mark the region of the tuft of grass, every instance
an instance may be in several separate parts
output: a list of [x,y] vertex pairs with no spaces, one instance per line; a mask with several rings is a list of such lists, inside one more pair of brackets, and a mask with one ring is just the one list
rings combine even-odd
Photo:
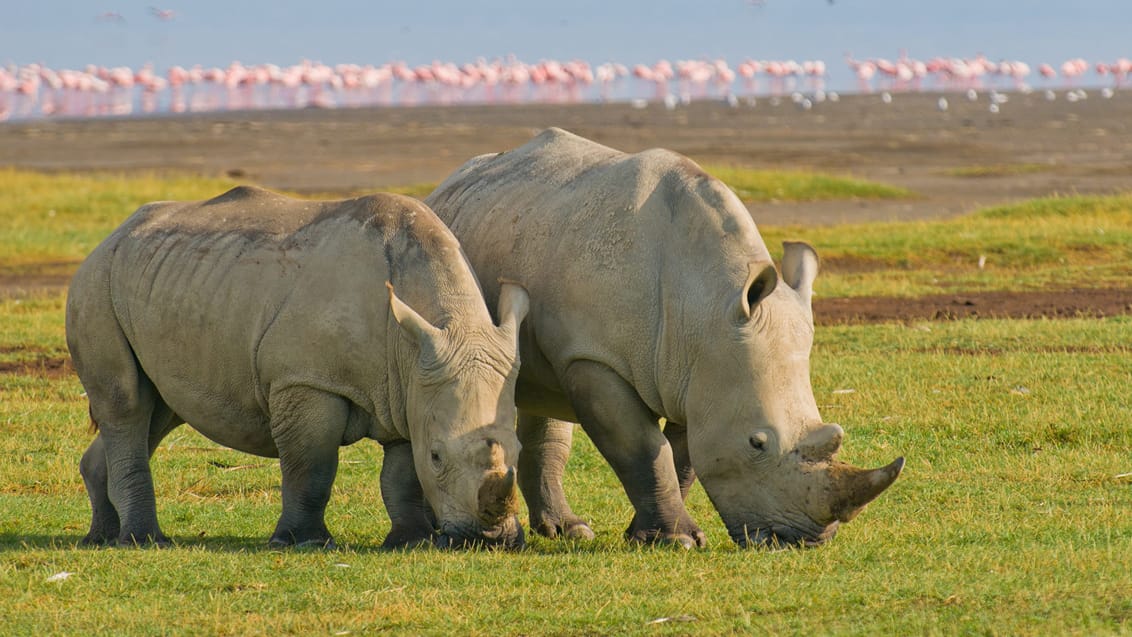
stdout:
[[899,199],[914,198],[915,194],[903,188],[846,177],[805,171],[760,170],[734,166],[708,164],[703,166],[705,171],[725,183],[734,190],[743,202],[784,201],[798,202],[805,201],[879,199]]
[[436,183],[417,183],[406,185],[384,186],[379,189],[380,191],[404,195],[419,199],[423,199],[429,195],[439,185]]
[[1030,163],[1013,163],[1007,164],[975,165],[959,167],[945,171],[946,175],[955,177],[968,178],[987,178],[1013,176],[1043,172],[1053,169],[1050,164]]

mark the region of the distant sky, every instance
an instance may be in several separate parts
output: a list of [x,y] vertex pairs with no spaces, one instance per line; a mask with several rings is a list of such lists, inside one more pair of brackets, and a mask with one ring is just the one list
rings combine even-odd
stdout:
[[[1057,65],[1070,57],[1083,57],[1091,63],[1132,56],[1132,0],[833,0],[655,0],[471,1],[433,0],[296,2],[287,0],[166,0],[160,3],[113,0],[0,0],[0,65],[38,63],[58,68],[81,68],[88,64],[137,67],[150,61],[161,71],[173,65],[225,66],[233,61],[287,65],[306,59],[328,63],[380,64],[400,59],[412,65],[440,61],[460,63],[513,55],[524,61],[582,59],[595,65],[607,61],[650,64],[660,59],[725,58],[733,66],[744,59],[821,59],[827,63],[833,83],[851,81],[843,56],[897,58],[902,49],[915,58],[986,56]],[[151,7],[174,11],[172,19],[163,21],[152,15]],[[98,18],[105,13],[119,14],[125,21]]]

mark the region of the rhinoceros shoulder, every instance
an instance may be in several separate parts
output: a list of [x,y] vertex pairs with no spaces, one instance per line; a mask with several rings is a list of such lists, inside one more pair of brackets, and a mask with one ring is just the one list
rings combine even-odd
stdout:
[[353,199],[329,203],[323,217],[348,218],[367,227],[372,227],[387,237],[399,234],[419,245],[427,252],[442,249],[458,249],[458,242],[447,227],[425,203],[414,198],[394,193],[375,193]]

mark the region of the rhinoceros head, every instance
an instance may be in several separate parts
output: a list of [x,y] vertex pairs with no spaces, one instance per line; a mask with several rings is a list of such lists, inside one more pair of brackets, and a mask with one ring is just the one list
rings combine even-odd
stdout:
[[519,548],[525,540],[519,522],[515,470],[519,448],[515,427],[516,410],[514,396],[519,366],[517,343],[519,326],[528,309],[528,295],[521,286],[504,282],[499,303],[500,326],[495,327],[487,320],[486,328],[450,327],[439,330],[390,292],[391,308],[395,319],[419,349],[419,363],[407,388],[407,413],[415,468],[425,499],[432,509],[439,532],[435,543],[441,547],[485,545]]
[[840,523],[850,519],[895,480],[903,467],[902,457],[883,469],[862,470],[835,460],[844,433],[839,425],[822,422],[810,385],[809,358],[813,339],[812,284],[818,269],[817,253],[805,243],[785,243],[781,279],[771,263],[751,264],[746,284],[732,296],[722,332],[728,336],[708,345],[699,357],[688,384],[687,407],[688,431],[689,451],[694,469],[734,540],[741,546],[807,546],[820,544],[834,536]]

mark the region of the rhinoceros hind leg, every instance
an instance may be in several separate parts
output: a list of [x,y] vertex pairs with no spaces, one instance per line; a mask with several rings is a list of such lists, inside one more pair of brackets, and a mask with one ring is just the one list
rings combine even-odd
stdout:
[[689,515],[684,506],[672,448],[658,426],[658,420],[628,382],[607,366],[591,361],[577,361],[568,368],[564,384],[575,412],[579,417],[583,427],[598,449],[614,469],[636,511],[635,518],[626,533],[627,541],[643,543],[675,544],[688,547],[703,545],[705,536]]
[[388,550],[413,547],[432,544],[435,526],[435,517],[424,497],[422,488],[416,473],[410,443],[405,441],[386,444],[380,479],[382,498],[392,524],[391,529],[381,547]]
[[[109,497],[108,474],[104,437],[99,434],[84,453],[80,463],[80,471],[87,489],[92,508],[92,518],[90,530],[81,543],[85,545],[114,545],[133,546],[146,543],[145,535],[139,543],[136,535],[126,536],[122,534],[119,516]],[[148,449],[150,457],[167,434],[183,422],[159,398],[150,419]],[[150,535],[148,540],[160,546],[168,545],[170,541],[159,532],[155,535]]]
[[594,538],[594,533],[585,521],[573,513],[565,497],[562,480],[572,443],[573,423],[519,413],[518,434],[521,446],[518,469],[518,482],[529,510],[531,527],[536,533],[551,538],[563,537],[570,539],[589,540]]
[[87,489],[92,509],[92,518],[89,532],[82,540],[83,545],[105,545],[115,543],[120,533],[120,523],[117,511],[110,501],[108,491],[108,476],[103,437],[98,435],[81,458],[80,471]]
[[[122,546],[170,545],[170,540],[160,531],[156,511],[155,495],[149,460],[158,443],[171,428],[172,414],[157,395],[155,387],[138,369],[136,377],[124,373],[121,378],[133,381],[109,392],[104,388],[88,389],[92,407],[92,414],[99,426],[99,434],[79,465],[92,502],[92,528],[88,537],[92,543],[110,540],[116,517],[118,530],[115,544]],[[125,396],[126,400],[110,397]]]

